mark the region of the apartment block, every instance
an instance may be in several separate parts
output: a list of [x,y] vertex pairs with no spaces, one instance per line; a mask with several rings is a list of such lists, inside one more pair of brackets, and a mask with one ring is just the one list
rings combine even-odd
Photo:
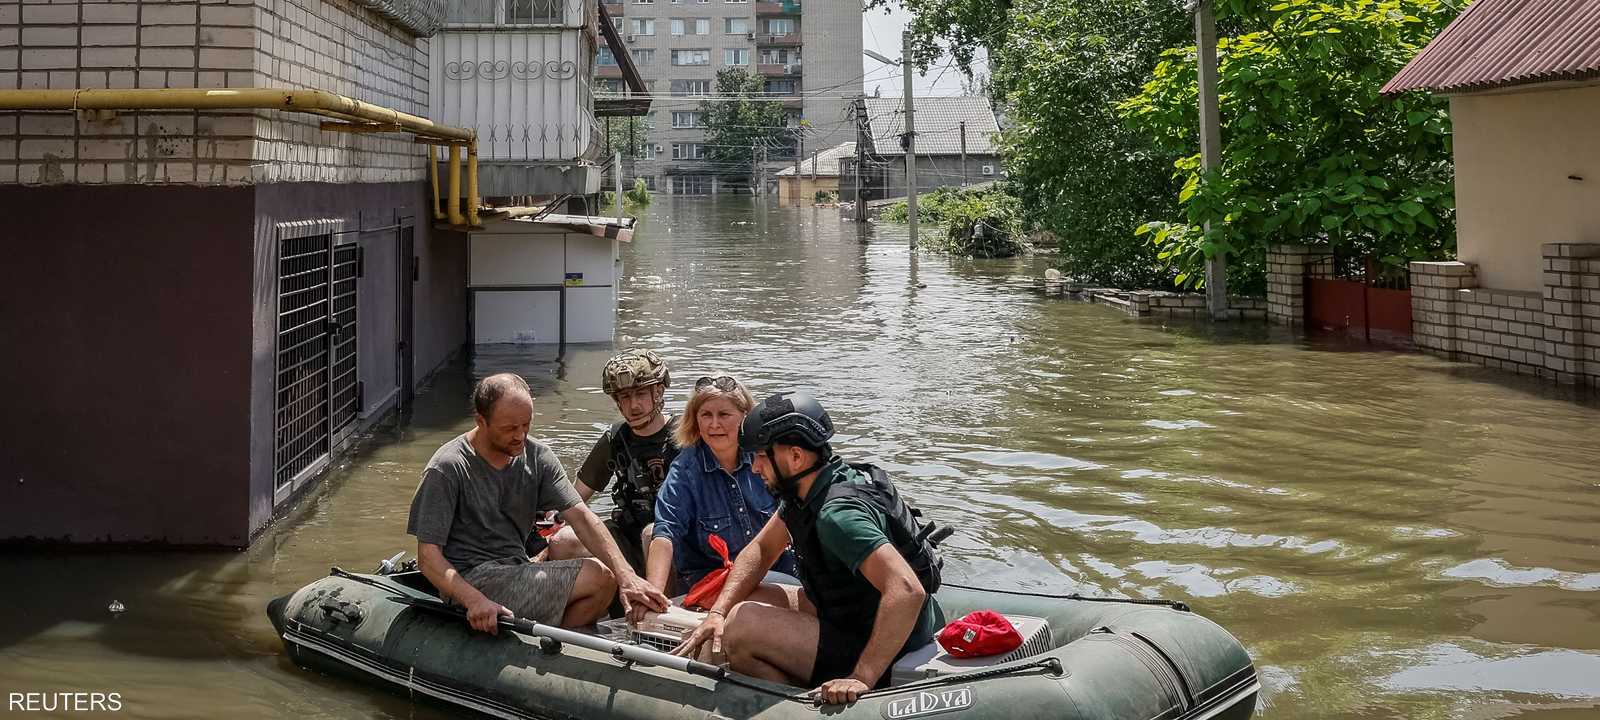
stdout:
[[[861,90],[861,5],[857,0],[794,0],[766,1],[732,0],[628,0],[607,6],[633,60],[654,98],[642,150],[627,164],[632,177],[643,177],[652,188],[672,194],[699,195],[751,191],[750,169],[713,165],[698,106],[712,92],[717,72],[732,67],[747,69],[764,77],[764,90],[784,105],[792,124],[806,123],[802,146],[769,148],[763,175],[768,185],[776,186],[776,170],[793,165],[797,151],[808,155],[855,139],[855,127],[849,116],[850,103]],[[598,92],[621,92],[623,78],[615,58],[602,51],[597,64]]]

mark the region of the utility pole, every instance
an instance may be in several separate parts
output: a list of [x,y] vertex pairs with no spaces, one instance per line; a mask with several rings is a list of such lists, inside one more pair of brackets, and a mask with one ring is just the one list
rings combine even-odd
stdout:
[[814,149],[811,160],[811,169],[810,178],[814,184],[817,176],[817,165],[820,152]]
[[966,154],[967,150],[966,141],[966,123],[963,121],[959,123],[960,143],[960,169],[961,175],[960,182],[960,186],[964,188],[967,184],[967,169]]
[[752,141],[751,148],[751,163],[752,161],[751,175],[752,193],[757,196],[761,195],[761,187],[759,181],[759,159],[757,153],[757,144]]
[[867,129],[864,96],[857,100],[855,109],[858,132],[856,145],[855,180],[855,199],[856,223],[863,223],[867,222],[867,213],[863,203],[862,174],[862,169],[865,159],[865,150],[867,138]]
[[613,168],[615,192],[614,199],[615,214],[620,222],[623,217],[623,193],[622,160],[623,156],[621,152],[617,151],[614,155],[614,164]]
[[[1210,172],[1220,167],[1221,154],[1217,46],[1214,11],[1211,0],[1198,0],[1195,9],[1195,28],[1198,59],[1199,131],[1203,172]],[[1205,269],[1207,306],[1213,320],[1222,320],[1227,318],[1227,270],[1225,256],[1220,254],[1206,259]],[[1209,231],[1209,221],[1204,228]]]
[[914,113],[913,98],[913,76],[914,68],[911,33],[906,31],[902,33],[903,47],[901,60],[903,71],[904,95],[904,124],[906,155],[905,154],[908,215],[909,245],[912,250],[916,249],[918,238],[918,216]]
[[800,189],[800,184],[802,169],[802,162],[804,145],[803,136],[797,133],[796,136],[797,148],[794,165],[794,179],[791,186],[791,202],[793,206],[799,207],[801,194]]

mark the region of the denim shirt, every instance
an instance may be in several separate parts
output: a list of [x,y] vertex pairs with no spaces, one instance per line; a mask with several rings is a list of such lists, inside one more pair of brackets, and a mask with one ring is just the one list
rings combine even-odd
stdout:
[[[711,547],[708,538],[712,533],[720,536],[728,546],[730,560],[735,558],[755,537],[776,511],[778,503],[752,469],[752,453],[741,453],[736,471],[731,474],[722,469],[710,448],[701,440],[680,452],[671,465],[656,500],[653,537],[667,537],[674,545],[674,569],[685,591],[713,570],[722,567],[722,560]],[[787,549],[772,569],[791,574],[796,572],[793,552]]]

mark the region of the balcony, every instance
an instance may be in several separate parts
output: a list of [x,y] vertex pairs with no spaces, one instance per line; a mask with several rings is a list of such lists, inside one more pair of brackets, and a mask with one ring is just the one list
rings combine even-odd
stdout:
[[775,1],[759,0],[753,3],[754,13],[759,16],[799,15],[802,11],[800,0],[779,0]]
[[607,11],[611,17],[615,18],[624,16],[625,3],[616,3],[606,2],[604,4]]
[[802,66],[798,63],[790,63],[786,64],[772,63],[763,63],[757,65],[757,70],[758,74],[768,77],[797,77],[802,75]]
[[622,79],[624,75],[620,66],[616,65],[601,65],[597,64],[595,68],[594,78],[605,79]]
[[802,39],[801,34],[798,30],[794,32],[783,34],[756,34],[754,38],[758,46],[798,46],[802,45]]

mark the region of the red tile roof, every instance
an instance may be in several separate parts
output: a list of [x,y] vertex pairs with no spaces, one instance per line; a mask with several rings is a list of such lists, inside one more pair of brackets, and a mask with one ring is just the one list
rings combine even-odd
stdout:
[[1418,89],[1448,93],[1470,92],[1523,84],[1600,77],[1600,0],[1476,0],[1381,89],[1385,95]]

